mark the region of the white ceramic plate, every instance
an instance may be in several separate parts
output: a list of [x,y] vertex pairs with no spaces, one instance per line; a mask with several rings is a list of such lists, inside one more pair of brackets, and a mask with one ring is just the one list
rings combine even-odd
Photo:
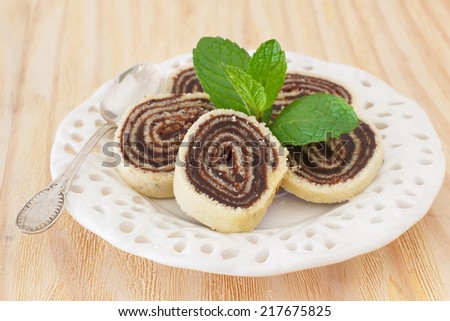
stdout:
[[[174,200],[153,200],[141,196],[122,181],[115,168],[101,166],[108,158],[100,147],[93,151],[77,173],[67,200],[67,209],[80,224],[122,250],[168,265],[216,273],[247,276],[273,275],[335,263],[380,248],[398,237],[427,213],[442,183],[445,167],[440,141],[426,113],[413,101],[400,95],[385,83],[364,71],[348,66],[335,64],[287,52],[288,70],[298,70],[306,74],[333,79],[347,88],[353,96],[355,107],[359,114],[375,124],[384,137],[385,161],[375,181],[362,193],[350,201],[340,205],[318,205],[305,202],[285,192],[278,195],[262,222],[251,233],[223,234],[212,231],[182,213]],[[132,73],[127,76],[129,84],[123,87],[117,86],[117,79],[107,82],[89,99],[73,110],[59,125],[51,155],[51,173],[55,178],[102,122],[98,110],[100,101],[141,92],[140,84],[146,82]],[[191,55],[182,55],[161,64],[166,75],[179,67],[191,63]],[[102,142],[111,141],[112,135]]]

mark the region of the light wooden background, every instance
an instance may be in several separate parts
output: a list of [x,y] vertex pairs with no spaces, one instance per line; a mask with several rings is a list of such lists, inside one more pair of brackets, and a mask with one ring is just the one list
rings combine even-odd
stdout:
[[[407,1],[333,0],[313,1],[135,1],[41,1],[1,0],[0,5],[0,172],[1,197],[0,228],[0,300],[15,300],[260,300],[450,300],[450,178],[449,171],[450,149],[450,1],[416,0]],[[429,114],[442,140],[447,161],[447,173],[443,187],[426,217],[398,239],[384,248],[339,264],[279,276],[258,278],[222,276],[169,267],[122,252],[77,224],[67,212],[47,233],[31,236],[21,235],[14,227],[15,215],[26,200],[49,182],[49,154],[57,126],[66,114],[85,99],[101,84],[129,66],[145,60],[160,62],[173,56],[190,51],[200,37],[206,35],[218,35],[229,38],[250,49],[270,38],[277,38],[285,49],[340,63],[355,65],[385,80],[401,93],[416,100]]]

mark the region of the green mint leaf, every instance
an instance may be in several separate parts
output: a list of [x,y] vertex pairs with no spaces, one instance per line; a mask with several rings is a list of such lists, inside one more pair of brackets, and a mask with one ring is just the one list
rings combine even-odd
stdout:
[[352,107],[343,98],[329,94],[317,93],[296,100],[284,108],[269,127],[272,132],[283,145],[302,145],[310,143],[324,141],[330,138],[338,138],[341,134],[350,132],[358,126],[359,120]]
[[229,65],[223,64],[222,66],[229,80],[243,101],[245,106],[245,113],[248,115],[254,115],[257,119],[261,119],[266,108],[266,94],[263,86],[244,71],[238,68]]
[[[264,123],[269,124],[273,111],[273,109],[271,105],[269,108],[265,110],[263,115],[262,120]],[[266,107],[267,105],[267,96],[266,98]]]
[[263,85],[267,96],[266,103],[268,108],[270,108],[278,95],[280,89],[284,83],[286,75],[287,66],[285,54],[280,45],[276,40],[272,39],[265,42],[259,46],[259,47],[253,55],[249,63],[248,72],[252,77]]
[[230,109],[245,112],[246,106],[240,95],[236,91],[235,87],[231,84],[227,75],[222,67],[222,64],[230,65],[243,70],[247,70],[250,59],[250,55],[236,44],[220,37],[202,37],[199,41],[193,51],[193,61],[197,76],[205,92],[209,95],[212,102],[218,108]]

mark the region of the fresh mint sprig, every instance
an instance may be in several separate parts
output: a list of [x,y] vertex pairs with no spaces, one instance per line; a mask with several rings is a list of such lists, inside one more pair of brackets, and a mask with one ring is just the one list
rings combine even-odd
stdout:
[[343,98],[328,94],[315,94],[298,99],[284,108],[273,122],[268,124],[272,113],[272,106],[285,80],[287,67],[285,54],[278,42],[274,39],[263,42],[251,57],[245,50],[229,40],[218,37],[202,37],[193,51],[193,61],[197,76],[204,90],[217,108],[232,109],[254,116],[259,120],[267,123],[272,132],[283,145],[301,145],[314,142],[324,141],[329,138],[338,137],[342,134],[351,131],[358,126],[358,119],[353,109]]
[[214,105],[220,108],[231,109],[243,112],[249,115],[254,115],[257,119],[267,121],[271,113],[265,112],[271,108],[284,81],[287,67],[285,54],[276,40],[270,40],[260,45],[252,57],[243,49],[231,41],[218,37],[202,37],[193,51],[193,61],[197,76],[204,90],[209,96]]

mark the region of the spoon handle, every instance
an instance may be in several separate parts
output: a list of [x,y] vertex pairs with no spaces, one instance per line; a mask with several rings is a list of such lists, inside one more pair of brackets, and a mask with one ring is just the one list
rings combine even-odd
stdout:
[[118,126],[112,123],[106,123],[97,130],[81,149],[63,172],[45,188],[32,197],[19,212],[16,219],[16,224],[20,231],[24,233],[32,234],[41,232],[47,229],[58,219],[64,208],[65,202],[65,197],[67,193],[74,175],[86,157],[101,137],[111,130]]

